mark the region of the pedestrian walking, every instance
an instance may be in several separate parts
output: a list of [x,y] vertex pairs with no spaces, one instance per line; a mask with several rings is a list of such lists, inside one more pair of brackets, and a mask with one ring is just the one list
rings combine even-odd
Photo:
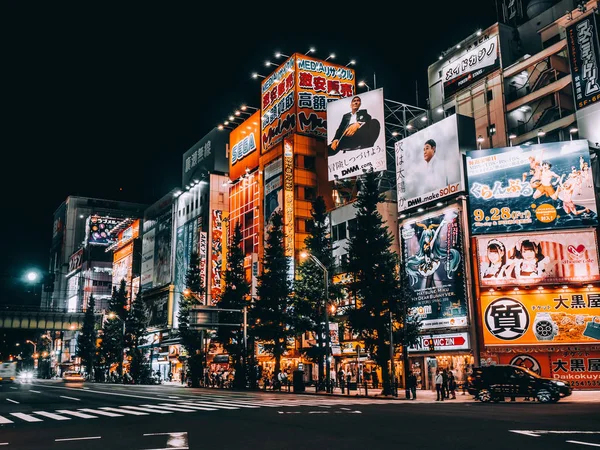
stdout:
[[349,371],[346,375],[347,387],[347,391],[348,395],[350,394],[350,390],[351,374]]
[[448,372],[448,386],[451,397],[449,398],[453,399],[456,399],[456,387],[457,387],[455,378],[453,373],[450,369]]
[[342,367],[340,365],[340,367],[337,374],[337,379],[339,386],[341,389],[341,393],[344,394],[345,390],[344,386],[345,384],[345,373]]
[[417,379],[413,371],[408,376],[407,380],[408,396],[407,398],[410,398],[411,393],[412,395],[412,400],[416,400]]
[[443,380],[442,371],[438,369],[436,373],[435,380],[436,390],[437,396],[436,401],[443,401],[444,399],[443,384]]
[[442,387],[445,399],[446,398],[447,400],[449,398],[448,379],[448,374],[446,369],[442,369]]
[[373,384],[373,388],[376,389],[378,389],[379,384],[379,380],[378,376],[377,371],[378,370],[374,369],[371,374]]

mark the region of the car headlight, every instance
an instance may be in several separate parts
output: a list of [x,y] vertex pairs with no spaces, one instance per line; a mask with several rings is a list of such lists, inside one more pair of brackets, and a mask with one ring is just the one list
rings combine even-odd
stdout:
[[560,381],[555,381],[554,383],[558,386],[566,386],[566,384],[564,382]]

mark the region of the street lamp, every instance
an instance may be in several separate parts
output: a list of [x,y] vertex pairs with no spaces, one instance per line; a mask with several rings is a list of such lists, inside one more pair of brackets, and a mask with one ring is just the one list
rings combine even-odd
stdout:
[[578,132],[578,128],[574,127],[573,127],[569,130],[570,138],[571,142],[573,139],[573,135]]
[[364,81],[360,81],[358,84],[359,87],[366,87],[369,92],[370,90],[370,86]]
[[303,258],[310,257],[316,265],[322,269],[324,274],[324,302],[323,309],[325,328],[325,342],[326,386],[327,392],[330,392],[330,362],[329,358],[330,342],[329,317],[327,305],[328,303],[329,276],[328,271],[324,264],[319,259],[313,255],[305,252],[303,252],[299,255]]
[[510,134],[509,137],[509,141],[511,148],[513,145],[513,140],[517,138],[516,134]]
[[482,135],[479,135],[477,139],[478,145],[478,150],[481,150],[482,144],[484,141],[484,139]]

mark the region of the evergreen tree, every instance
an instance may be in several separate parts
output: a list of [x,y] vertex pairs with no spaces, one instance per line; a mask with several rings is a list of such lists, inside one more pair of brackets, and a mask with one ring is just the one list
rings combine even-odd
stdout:
[[257,339],[262,341],[266,352],[274,356],[275,360],[275,374],[279,375],[281,364],[281,358],[286,349],[287,338],[293,335],[293,331],[290,327],[291,321],[290,312],[291,314],[290,294],[291,288],[288,276],[289,262],[284,252],[283,233],[283,220],[281,212],[273,213],[271,226],[266,240],[262,265],[262,273],[258,278],[258,284],[257,293],[259,298],[254,304],[253,312],[254,332]]
[[187,351],[188,355],[187,363],[191,374],[192,383],[192,387],[200,387],[200,380],[203,375],[203,365],[204,361],[203,348],[203,333],[194,329],[190,328],[190,322],[189,317],[192,307],[202,305],[201,299],[203,298],[204,289],[201,284],[199,261],[199,255],[194,252],[190,258],[190,263],[186,274],[184,291],[180,295],[178,316],[179,324],[179,334],[181,342]]
[[95,304],[95,298],[91,295],[88,302],[87,309],[85,310],[82,328],[77,340],[76,355],[81,358],[81,362],[86,373],[87,379],[93,379],[93,376],[96,359],[96,346],[97,334],[95,326],[95,318],[94,314]]
[[144,356],[144,351],[139,347],[146,343],[145,337],[147,333],[147,314],[145,306],[140,293],[138,293],[128,313],[126,324],[126,335],[125,344],[127,348],[127,353],[130,360],[130,373],[136,383],[140,383],[149,378],[149,369],[148,362]]
[[[318,343],[318,347],[311,347],[303,350],[307,359],[318,362],[318,375],[319,383],[323,383],[325,350],[324,337],[328,330],[324,330],[324,305],[325,286],[323,269],[316,264],[312,258],[306,257],[299,266],[297,277],[294,287],[296,292],[293,299],[294,313],[294,329],[298,337],[307,332],[315,333]],[[323,197],[319,196],[313,201],[311,214],[312,218],[310,233],[305,240],[306,252],[316,257],[328,270],[329,282],[329,300],[336,297],[339,293],[339,289],[331,283],[331,276],[333,272],[333,262],[332,250],[326,207]]]
[[[227,266],[224,274],[225,284],[223,292],[218,303],[219,308],[230,309],[241,309],[249,305],[250,286],[245,277],[244,262],[243,238],[239,221],[235,226],[232,240],[228,250]],[[239,389],[246,389],[246,375],[244,370],[247,357],[244,352],[243,329],[229,326],[220,326],[217,330],[217,337],[229,354],[235,371],[234,386]],[[241,314],[233,312],[220,312],[218,322],[227,324],[240,323],[242,319]]]
[[[352,329],[364,342],[367,351],[382,369],[383,393],[387,395],[394,393],[390,382],[390,374],[388,366],[390,361],[390,323],[404,324],[404,316],[406,309],[402,303],[403,298],[398,277],[398,257],[391,249],[393,238],[376,207],[386,199],[378,190],[377,175],[370,171],[362,177],[360,190],[355,204],[357,221],[355,232],[348,242],[349,260],[348,267],[353,279],[351,286],[357,297],[357,306],[349,313],[349,321]],[[406,336],[397,325],[394,329],[394,346],[399,347]]]
[[125,280],[121,280],[119,288],[114,287],[112,295],[109,301],[109,314],[103,325],[102,334],[102,339],[100,349],[101,357],[108,370],[113,364],[117,364],[117,372],[122,378],[123,372],[123,353],[125,345],[124,326],[128,314],[127,305],[128,307],[126,284]]

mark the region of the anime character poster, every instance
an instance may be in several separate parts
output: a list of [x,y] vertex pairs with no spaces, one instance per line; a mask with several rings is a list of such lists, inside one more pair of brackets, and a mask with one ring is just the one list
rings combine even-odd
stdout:
[[587,140],[569,141],[517,147],[473,151],[467,152],[467,166],[471,227],[473,234],[514,232],[597,226],[598,221],[589,149]]
[[556,284],[592,282],[600,280],[595,231],[574,232],[527,234],[513,234],[506,236],[477,238],[480,286]]
[[463,327],[467,325],[467,310],[463,268],[464,264],[459,224],[459,208],[455,206],[406,221],[401,225],[405,269],[411,289],[416,299],[416,304],[412,312],[421,319],[421,330],[438,328]]

